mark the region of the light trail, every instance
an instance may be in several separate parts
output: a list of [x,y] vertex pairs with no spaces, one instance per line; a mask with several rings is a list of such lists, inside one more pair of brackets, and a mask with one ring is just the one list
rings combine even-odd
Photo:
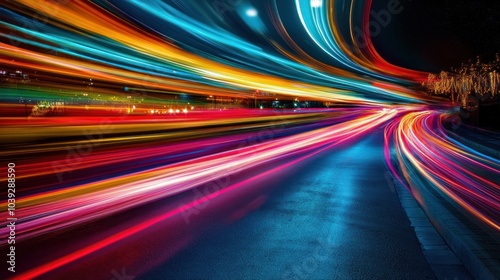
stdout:
[[[389,168],[397,176],[396,168],[391,165],[391,151],[395,152],[407,181],[417,187],[413,173],[461,209],[494,230],[500,231],[500,163],[449,138],[441,124],[447,113],[431,110],[424,104],[442,102],[433,97],[421,95],[407,86],[425,79],[428,74],[391,65],[378,54],[371,41],[369,27],[371,0],[329,1],[270,1],[253,8],[247,2],[230,7],[231,16],[213,7],[214,1],[75,1],[2,1],[0,5],[0,83],[0,131],[1,157],[16,158],[16,165],[23,168],[16,178],[27,185],[16,196],[18,224],[17,241],[21,244],[32,244],[42,238],[74,233],[75,229],[106,222],[120,215],[167,201],[184,201],[177,208],[170,204],[146,213],[143,220],[137,217],[116,227],[106,225],[104,232],[94,232],[68,247],[27,265],[28,269],[14,278],[29,279],[41,276],[61,275],[86,261],[107,262],[118,255],[116,246],[136,252],[137,239],[144,238],[155,226],[176,230],[189,228],[185,224],[176,228],[184,214],[209,201],[210,205],[193,223],[201,225],[219,209],[232,209],[237,217],[244,215],[246,208],[260,207],[268,190],[256,186],[260,181],[292,167],[321,152],[335,148],[385,125],[385,155]],[[281,97],[351,106],[343,109],[257,110],[226,110],[216,107],[216,96],[226,98],[229,102],[248,101],[242,107],[257,106],[257,101],[277,101]],[[228,182],[219,192],[185,202],[184,194],[214,180]],[[31,111],[34,104],[40,101],[62,104],[65,116],[38,117]],[[171,237],[178,251],[197,237],[192,234],[181,240]],[[264,192],[248,205],[234,206],[244,199],[249,199]],[[8,233],[3,220],[0,234],[3,240]],[[213,104],[211,112],[199,108],[209,103]],[[109,258],[96,258],[95,251]],[[188,95],[190,100],[178,101]],[[175,102],[167,98],[176,95]]]
[[[23,221],[18,231],[20,240],[36,238],[42,235],[101,218],[180,193],[213,180],[219,180],[254,169],[287,159],[292,159],[278,169],[295,164],[327,148],[331,149],[337,145],[366,133],[393,118],[398,113],[394,110],[373,110],[368,109],[357,118],[325,127],[248,146],[186,160],[167,165],[97,181],[60,190],[51,191],[20,198],[17,203],[20,209],[18,216]],[[95,250],[99,250],[133,234],[139,233],[142,229],[183,211],[193,206],[193,202],[170,212],[164,213],[145,222],[113,235],[100,242],[77,251],[70,255],[51,262],[19,276],[18,279],[37,277],[51,270],[85,256]],[[153,152],[146,150],[140,152],[157,157],[162,155],[157,151]],[[228,141],[227,137],[219,137],[212,145]],[[271,176],[272,172],[267,171],[258,176]],[[126,151],[120,151],[113,154],[119,157],[121,153],[130,153]],[[228,188],[233,189],[244,183],[239,183]],[[103,154],[101,160],[108,161],[107,156]],[[6,234],[3,227],[1,234]]]
[[[363,66],[358,67],[360,61],[350,54],[345,41],[328,37],[329,23],[328,19],[333,16],[323,7],[303,9],[304,0],[296,3],[298,14],[313,40],[325,51],[334,50],[332,55],[351,71],[355,71],[354,75],[341,68],[329,67],[305,55],[306,51],[301,51],[303,58],[286,51],[288,46],[280,45],[263,33],[262,39],[268,41],[276,50],[269,52],[231,32],[231,26],[225,30],[212,23],[198,20],[174,5],[155,0],[146,2],[134,1],[129,2],[113,1],[99,3],[70,1],[64,5],[51,1],[28,1],[22,0],[14,4],[6,4],[6,8],[0,8],[0,13],[5,16],[5,21],[0,21],[0,27],[11,32],[0,35],[19,46],[0,43],[0,52],[5,57],[0,60],[4,65],[34,69],[52,75],[62,75],[76,79],[91,78],[115,83],[146,87],[151,89],[209,95],[216,91],[221,96],[239,96],[248,97],[255,89],[287,96],[354,103],[379,103],[386,100],[401,102],[418,102],[423,98],[401,87],[396,91],[389,91],[372,81],[402,82],[381,74],[382,68],[375,70],[366,59]],[[24,22],[31,20],[25,16],[31,11],[38,11],[46,20],[46,24],[38,24],[36,29],[26,28]],[[278,30],[278,35],[288,43],[292,42],[284,25],[279,25],[283,28]],[[273,22],[280,18],[276,4],[268,16]],[[51,50],[64,55],[55,55],[37,50]],[[151,31],[146,33],[138,29],[138,24]],[[322,31],[313,32],[308,26],[315,26]],[[308,12],[314,12],[318,17],[309,17]],[[395,77],[404,71],[400,68],[398,73],[391,72]],[[294,50],[302,50],[298,45],[293,45]],[[323,34],[321,39],[316,38],[316,34]],[[367,74],[371,79],[359,77]],[[319,40],[327,42],[325,47]],[[122,14],[121,18],[114,13]]]
[[[172,164],[86,184],[25,197],[16,202],[20,209],[19,216],[24,221],[20,234],[21,238],[30,238],[51,231],[102,217],[181,192],[215,179],[236,173],[287,157],[310,152],[332,141],[341,142],[348,140],[375,127],[393,117],[396,112],[375,111],[351,121],[266,142],[261,144],[244,147],[180,162]],[[86,163],[85,167],[95,165],[99,166],[101,162],[112,163],[114,158],[124,161],[142,158],[132,151],[125,150],[96,155]],[[160,156],[177,146],[171,145],[152,150],[147,148],[136,151],[140,154]],[[224,143],[233,139],[219,138],[219,143]],[[197,142],[190,144],[196,147],[205,146]],[[178,145],[180,150],[174,152],[182,153],[182,145]],[[209,145],[217,145],[216,141]]]
[[[444,119],[449,115],[438,111],[424,111],[406,114],[398,121],[388,127],[386,139],[393,137],[393,143],[395,147],[397,158],[407,180],[412,184],[418,184],[411,174],[415,171],[423,180],[425,186],[415,185],[417,188],[429,186],[436,189],[445,197],[452,200],[461,209],[472,215],[489,227],[500,232],[500,161],[480,153],[459,143],[448,136],[443,126]],[[386,152],[387,160],[390,166],[390,154]],[[386,140],[386,150],[391,143]]]

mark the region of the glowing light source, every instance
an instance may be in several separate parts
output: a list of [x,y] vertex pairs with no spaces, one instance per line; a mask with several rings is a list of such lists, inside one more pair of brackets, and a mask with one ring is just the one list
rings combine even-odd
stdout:
[[323,3],[323,1],[321,0],[311,0],[311,7],[316,8],[321,7]]
[[247,8],[246,15],[250,17],[254,17],[258,15],[258,14],[257,10],[253,8],[249,8],[248,10]]

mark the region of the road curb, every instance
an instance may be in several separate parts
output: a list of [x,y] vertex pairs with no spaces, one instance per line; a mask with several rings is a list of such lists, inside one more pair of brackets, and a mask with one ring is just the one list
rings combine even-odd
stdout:
[[473,279],[463,264],[438,232],[416,200],[407,188],[399,181],[393,178],[395,188],[402,206],[419,241],[423,252],[428,262],[439,280],[469,280]]
[[[476,224],[467,218],[449,201],[421,179],[415,171],[411,169],[407,169],[408,176],[413,182],[410,186],[411,191],[421,209],[423,210],[434,227],[470,274],[476,279],[489,280],[500,279],[500,245],[498,241],[500,235],[493,237],[485,232]],[[398,167],[400,173],[403,171]],[[404,166],[412,166],[407,164]]]

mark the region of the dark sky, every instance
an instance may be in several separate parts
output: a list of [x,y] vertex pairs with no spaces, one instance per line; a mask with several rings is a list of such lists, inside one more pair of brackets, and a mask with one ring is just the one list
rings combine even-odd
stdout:
[[[380,55],[390,62],[403,67],[434,72],[450,69],[479,55],[485,60],[492,60],[496,52],[500,52],[500,1],[482,0],[399,0],[400,4],[403,9],[398,15],[392,15],[389,24],[383,28],[379,35],[372,38],[374,44]],[[372,11],[378,12],[387,8],[388,2],[398,0],[373,0]],[[373,16],[370,20],[376,20]]]

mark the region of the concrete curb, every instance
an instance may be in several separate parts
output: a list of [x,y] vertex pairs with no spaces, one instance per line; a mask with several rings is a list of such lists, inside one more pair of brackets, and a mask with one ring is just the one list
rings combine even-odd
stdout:
[[489,280],[500,279],[500,234],[494,237],[483,231],[480,227],[458,210],[455,206],[436,190],[425,182],[413,169],[407,169],[409,177],[413,182],[411,185],[411,190],[419,205],[423,210],[435,228],[464,266],[475,279],[480,279]]
[[417,237],[421,245],[422,250],[435,274],[438,280],[472,280],[472,277],[463,264],[458,258],[435,228],[421,207],[419,206],[417,201],[407,189],[399,181],[394,178],[394,185],[402,206],[406,213],[411,225],[414,229]]

